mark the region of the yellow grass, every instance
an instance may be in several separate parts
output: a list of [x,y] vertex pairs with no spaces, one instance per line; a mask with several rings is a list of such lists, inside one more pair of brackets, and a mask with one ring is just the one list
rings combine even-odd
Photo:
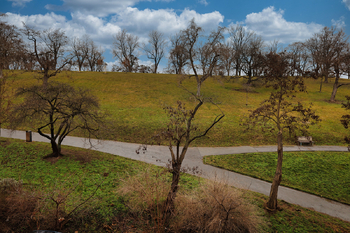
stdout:
[[[177,100],[184,101],[189,108],[195,104],[192,96],[178,85],[180,79],[177,75],[161,74],[120,73],[110,72],[105,73],[94,72],[62,72],[56,77],[51,78],[51,80],[70,83],[74,86],[88,88],[100,99],[102,109],[108,110],[115,121],[115,132],[105,137],[108,139],[140,143],[146,141],[163,127],[168,120],[162,106],[167,105],[175,105]],[[259,106],[260,102],[268,97],[270,90],[262,87],[253,88],[253,92],[245,92],[243,84],[245,80],[241,79],[233,81],[221,80],[210,78],[204,82],[201,93],[206,97],[211,97],[225,113],[224,119],[209,133],[207,137],[197,141],[194,145],[201,146],[227,146],[276,144],[274,135],[263,134],[257,131],[247,133],[238,123],[248,114],[248,110],[252,110]],[[322,94],[319,90],[319,80],[306,79],[308,93],[298,94],[294,101],[312,102],[315,110],[321,116],[322,122],[316,126],[311,126],[310,132],[317,144],[330,144],[345,145],[343,139],[347,132],[340,123],[340,117],[346,113],[341,107],[341,101],[345,101],[345,95],[349,95],[350,86],[344,86],[339,89],[336,98],[340,102],[334,103],[327,102],[330,97],[333,85],[333,80],[323,86]],[[210,124],[215,116],[220,113],[215,105],[207,102],[201,109],[195,121],[202,127]],[[15,86],[30,85],[41,81],[36,79],[37,74],[33,72],[17,73]],[[196,84],[194,79],[186,79],[182,81],[182,85],[192,92],[196,93]],[[287,144],[294,144],[293,140],[289,140]],[[350,80],[341,80],[346,83]]]

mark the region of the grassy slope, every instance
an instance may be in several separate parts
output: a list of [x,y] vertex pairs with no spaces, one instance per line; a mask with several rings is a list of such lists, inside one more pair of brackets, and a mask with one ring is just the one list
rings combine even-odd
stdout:
[[[16,140],[8,140],[0,140],[0,178],[10,177],[23,180],[25,185],[27,185],[43,192],[53,190],[58,187],[63,188],[75,183],[81,179],[85,188],[77,190],[77,195],[82,195],[89,196],[95,187],[94,183],[104,180],[103,184],[97,195],[99,202],[92,202],[90,207],[97,212],[87,215],[83,222],[68,223],[67,228],[64,232],[101,232],[108,226],[113,226],[114,216],[125,213],[126,209],[121,199],[119,199],[115,192],[121,179],[125,177],[129,174],[134,174],[143,169],[158,169],[154,166],[108,154],[69,147],[64,147],[65,156],[56,161],[42,158],[50,152],[49,144],[40,143],[27,143]],[[263,210],[263,205],[267,197],[263,195],[247,191],[245,196],[251,198],[256,205],[260,207],[260,211],[265,217],[268,224],[266,232],[350,232],[350,223],[331,217],[294,205],[289,204],[282,201],[278,205],[284,209],[272,215]],[[198,187],[198,178],[187,175],[181,177],[181,187],[187,189]]]
[[[51,79],[57,81],[68,82],[76,86],[88,88],[100,99],[102,108],[110,111],[112,117],[115,121],[114,133],[106,136],[108,139],[139,143],[150,137],[164,126],[167,120],[165,112],[161,108],[165,105],[175,105],[177,99],[186,102],[188,106],[193,105],[193,97],[178,86],[179,80],[177,75],[155,74],[116,73],[82,72],[65,72]],[[242,89],[243,80],[237,80],[233,82],[218,81],[211,78],[204,82],[202,89],[202,94],[207,97],[211,97],[225,113],[225,118],[209,133],[208,137],[198,140],[192,145],[201,146],[226,146],[275,144],[275,136],[265,135],[257,131],[248,133],[239,125],[240,121],[249,111],[258,107],[260,102],[268,97],[269,91],[265,88],[256,88],[250,93],[235,90]],[[301,101],[305,103],[313,102],[314,108],[323,120],[319,125],[311,127],[311,134],[318,145],[344,145],[343,139],[346,131],[340,123],[340,118],[345,112],[341,107],[340,103],[330,103],[326,102],[330,97],[333,83],[323,84],[323,93],[319,93],[319,80],[306,80],[308,93],[299,94],[295,100]],[[211,104],[207,103],[202,108],[198,114],[197,121],[200,126],[208,125],[219,112],[216,107]],[[18,75],[18,81],[14,86],[26,85],[37,82],[34,78],[34,73],[23,73]],[[345,95],[349,94],[350,86],[342,86],[338,92],[336,100],[345,100]],[[195,79],[186,79],[181,83],[192,92],[196,91]],[[287,144],[294,144],[291,139]]]
[[[350,154],[347,152],[284,152],[282,185],[297,189],[335,200],[350,204]],[[254,177],[271,182],[273,179],[277,162],[277,153],[250,153],[248,154],[237,154],[229,155],[209,156],[204,158],[204,162],[208,164]]]

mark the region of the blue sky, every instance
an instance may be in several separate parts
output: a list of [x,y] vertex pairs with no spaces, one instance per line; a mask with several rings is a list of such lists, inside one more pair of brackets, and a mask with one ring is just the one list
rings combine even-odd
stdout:
[[[333,25],[344,29],[347,35],[350,35],[350,0],[247,0],[243,1],[233,0],[229,1],[215,0],[0,0],[0,12],[7,13],[6,21],[21,28],[23,22],[38,29],[62,28],[70,38],[83,36],[85,33],[106,51],[104,55],[110,67],[115,62],[110,51],[112,47],[113,37],[118,31],[125,29],[130,33],[137,35],[142,43],[147,43],[148,31],[157,30],[163,33],[167,38],[185,28],[191,19],[195,18],[196,23],[208,32],[220,26],[227,26],[239,23],[261,35],[266,42],[277,40],[284,45],[297,41],[304,41],[325,26],[329,27]],[[141,58],[140,64],[150,64],[147,60],[140,50]],[[162,63],[163,69],[166,64]]]

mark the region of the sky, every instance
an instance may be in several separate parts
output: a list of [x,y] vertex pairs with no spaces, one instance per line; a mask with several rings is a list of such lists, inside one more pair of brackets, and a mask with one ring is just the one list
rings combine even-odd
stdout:
[[[148,42],[148,33],[153,30],[161,32],[167,38],[186,28],[190,20],[194,18],[196,23],[208,33],[220,26],[229,27],[236,24],[240,24],[262,36],[267,44],[275,40],[279,41],[283,46],[298,41],[305,41],[326,26],[335,26],[344,30],[350,36],[350,0],[229,0],[115,0],[0,0],[0,13],[6,13],[6,17],[1,19],[22,29],[24,23],[39,30],[54,28],[61,28],[69,38],[81,37],[86,33],[99,46],[105,50],[104,56],[109,68],[116,62],[111,52],[113,45],[113,37],[120,31],[124,29],[140,38],[141,44]],[[150,65],[151,61],[140,51],[140,64]],[[166,67],[166,59],[161,64],[161,69]]]

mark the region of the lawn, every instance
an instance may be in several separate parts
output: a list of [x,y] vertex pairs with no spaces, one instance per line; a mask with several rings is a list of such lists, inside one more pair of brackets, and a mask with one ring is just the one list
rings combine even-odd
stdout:
[[[66,209],[78,198],[90,196],[96,189],[97,184],[102,184],[96,193],[94,201],[89,202],[89,212],[85,212],[85,218],[80,218],[74,222],[68,222],[62,232],[110,232],[117,227],[116,223],[129,211],[125,203],[116,192],[120,184],[125,177],[134,175],[146,169],[156,172],[160,168],[140,162],[112,155],[89,150],[69,147],[63,147],[64,156],[58,159],[46,158],[44,157],[51,152],[48,144],[40,143],[26,143],[18,140],[6,139],[0,139],[0,178],[12,178],[23,181],[24,186],[31,190],[37,190],[43,193],[53,193],[63,190],[69,191],[75,184],[80,182],[80,186],[71,193]],[[278,205],[284,209],[274,214],[269,214],[262,209],[267,197],[253,192],[246,191],[245,196],[259,208],[267,224],[264,230],[268,232],[350,232],[350,223],[290,204],[281,201]],[[205,180],[188,175],[182,175],[180,190],[190,190],[194,189]],[[136,230],[131,232],[137,232],[137,222],[126,222]]]
[[[194,99],[189,92],[180,87],[180,79],[177,75],[161,74],[122,73],[110,72],[104,73],[98,72],[62,72],[56,77],[51,78],[51,80],[69,83],[77,87],[89,88],[99,98],[102,110],[107,110],[110,114],[112,132],[104,135],[104,139],[140,143],[145,142],[167,125],[167,117],[163,107],[167,105],[175,105],[177,100],[184,101],[188,107],[194,106]],[[224,119],[210,131],[208,136],[194,142],[193,146],[229,146],[252,145],[274,145],[276,140],[275,136],[257,131],[245,132],[245,128],[240,125],[241,120],[246,117],[250,110],[257,108],[260,102],[267,98],[270,90],[263,87],[258,83],[253,87],[247,88],[244,84],[246,79],[210,78],[204,82],[201,93],[206,97],[210,97],[225,114]],[[345,95],[349,93],[350,85],[339,88],[336,98],[339,102],[333,103],[326,102],[330,97],[333,84],[333,80],[323,86],[323,91],[319,93],[319,80],[306,79],[307,92],[296,95],[295,101],[300,101],[306,104],[312,102],[316,113],[320,115],[322,120],[320,124],[311,126],[310,132],[317,145],[345,145],[343,138],[348,133],[340,123],[340,117],[347,113],[341,106],[341,101],[345,101]],[[206,103],[199,111],[195,121],[201,129],[210,124],[220,112],[212,103]],[[13,84],[14,89],[20,86],[41,82],[35,72],[18,73]],[[196,92],[196,80],[187,78],[181,81],[182,85],[191,92]],[[294,144],[294,139],[288,139],[286,134],[286,144]],[[35,130],[34,126],[28,125],[25,129]],[[350,80],[342,80],[342,82],[350,82]]]
[[[300,190],[345,203],[350,204],[350,153],[346,152],[284,152],[282,174],[282,180],[281,185]],[[228,155],[208,156],[203,159],[204,163],[257,178],[267,181],[272,182],[277,164],[277,153],[249,153],[247,154],[234,154]]]

